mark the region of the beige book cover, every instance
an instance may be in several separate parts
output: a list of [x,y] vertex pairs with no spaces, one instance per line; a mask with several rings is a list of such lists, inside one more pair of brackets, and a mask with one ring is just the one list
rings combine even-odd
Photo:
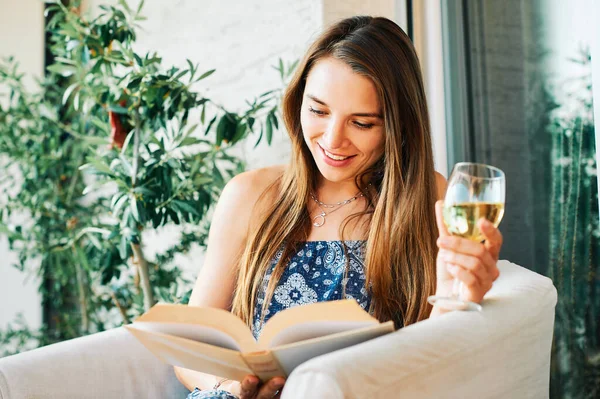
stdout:
[[366,312],[353,299],[323,302],[293,307],[279,312],[266,322],[257,342],[246,324],[232,313],[221,309],[169,304],[157,304],[133,323],[126,327],[137,339],[165,363],[240,381],[247,374],[254,374],[264,381],[275,376],[287,376],[300,364],[314,357],[360,343],[394,331],[393,321],[381,323]]

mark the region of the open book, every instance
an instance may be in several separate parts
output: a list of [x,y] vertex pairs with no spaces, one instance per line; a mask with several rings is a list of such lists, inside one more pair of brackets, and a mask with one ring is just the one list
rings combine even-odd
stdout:
[[381,323],[366,312],[353,300],[341,300],[315,303],[286,309],[273,316],[264,326],[257,343],[246,323],[231,313],[221,309],[168,304],[157,304],[133,323],[126,327],[136,338],[165,363],[240,381],[248,374],[254,374],[264,381],[276,376],[286,377],[300,364],[314,357],[363,342],[394,331],[393,321]]

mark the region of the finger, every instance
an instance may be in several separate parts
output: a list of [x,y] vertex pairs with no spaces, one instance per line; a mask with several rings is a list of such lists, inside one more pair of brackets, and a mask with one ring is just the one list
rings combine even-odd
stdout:
[[503,237],[499,229],[486,219],[482,218],[482,220],[478,221],[479,225],[479,228],[485,239],[484,244],[495,260],[499,260],[499,254],[503,241]]
[[[442,248],[439,252],[440,256],[445,262],[462,267],[472,272],[479,279],[482,284],[488,281],[493,281],[493,263],[487,267],[482,260],[475,257],[454,252]],[[492,262],[490,254],[488,256]]]
[[443,203],[445,203],[441,200],[438,200],[435,204],[435,208],[436,218],[439,234],[441,236],[449,236],[446,226],[443,220]]
[[485,265],[490,267],[496,263],[496,261],[483,244],[460,237],[454,236],[447,236],[445,237],[439,237],[437,242],[440,249],[443,249],[467,255],[476,257],[482,260]]
[[258,392],[257,399],[272,399],[283,387],[284,383],[284,379],[280,377],[275,377],[271,379],[260,388]]
[[461,293],[461,298],[466,300],[478,302],[482,299],[486,291],[484,290],[482,285],[478,278],[474,274],[467,270],[459,266],[450,264],[447,266],[448,272],[463,283],[464,287],[469,291]]
[[241,389],[240,393],[241,395],[240,399],[249,399],[254,398],[258,390],[259,380],[256,376],[252,375],[248,375],[242,380],[241,385]]

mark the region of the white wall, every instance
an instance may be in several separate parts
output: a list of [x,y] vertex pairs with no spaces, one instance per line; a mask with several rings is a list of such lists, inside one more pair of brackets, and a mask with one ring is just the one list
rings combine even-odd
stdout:
[[[21,66],[20,70],[30,76],[41,76],[43,70],[44,42],[43,23],[43,3],[38,0],[23,0],[19,1],[7,0],[0,0],[0,57],[14,56]],[[11,264],[18,262],[15,254],[9,252],[6,238],[0,238],[0,329],[4,329],[9,322],[13,321],[17,313],[23,313],[25,319],[31,327],[38,327],[41,323],[41,312],[40,297],[37,291],[38,280],[33,276],[29,276],[16,270]],[[31,88],[32,80],[28,78],[27,82]],[[0,175],[5,174],[6,170],[0,170]]]

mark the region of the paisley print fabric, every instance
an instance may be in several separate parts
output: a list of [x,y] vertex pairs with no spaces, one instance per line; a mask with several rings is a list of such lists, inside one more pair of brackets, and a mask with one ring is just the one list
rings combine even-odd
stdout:
[[282,255],[283,249],[278,252],[271,263],[271,268],[263,280],[263,286],[259,294],[253,317],[253,332],[255,339],[259,337],[263,324],[271,317],[279,311],[296,306],[323,301],[342,299],[343,287],[346,286],[345,298],[357,300],[361,307],[368,311],[370,303],[370,296],[368,291],[365,287],[364,258],[366,247],[366,241],[345,241],[348,252],[348,269],[346,278],[344,278],[344,270],[346,266],[346,258],[341,241],[308,241],[300,244],[299,249],[291,258],[285,271],[278,283],[265,314],[264,320],[261,324],[263,304],[268,283],[275,265]]

